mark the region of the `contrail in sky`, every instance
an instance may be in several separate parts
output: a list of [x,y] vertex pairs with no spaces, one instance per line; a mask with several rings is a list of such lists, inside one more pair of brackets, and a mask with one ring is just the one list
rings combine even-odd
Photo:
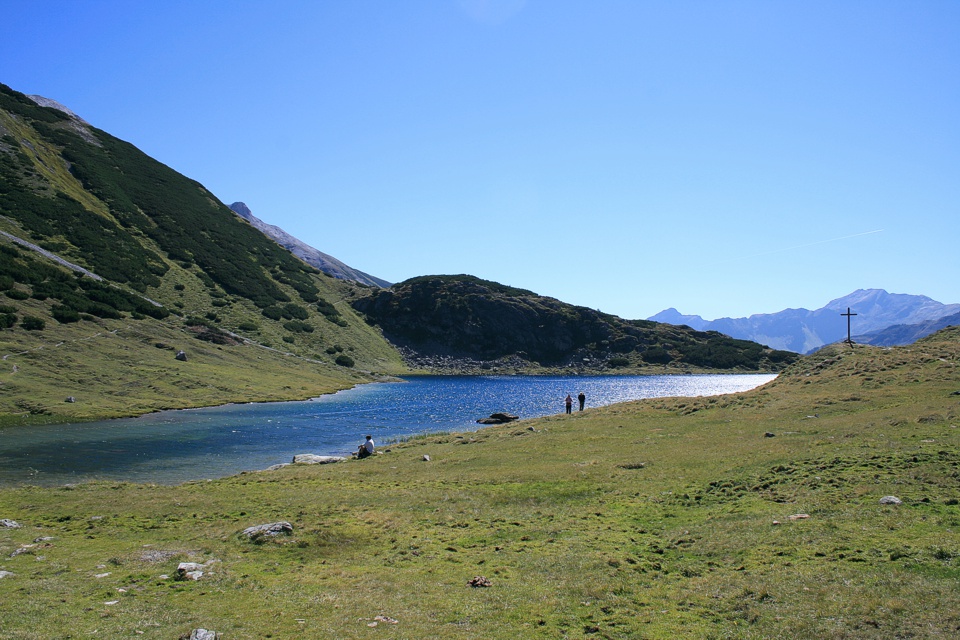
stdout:
[[822,240],[804,244],[777,249],[761,253],[738,257],[722,261],[719,264],[769,255],[809,247],[847,239],[883,232],[884,228],[830,239]]

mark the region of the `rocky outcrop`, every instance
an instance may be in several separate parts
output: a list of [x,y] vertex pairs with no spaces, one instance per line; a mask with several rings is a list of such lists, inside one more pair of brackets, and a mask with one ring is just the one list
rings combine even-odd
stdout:
[[293,528],[292,524],[286,521],[280,521],[272,523],[257,525],[249,527],[243,530],[240,535],[252,539],[262,538],[263,536],[271,537],[279,535],[287,535],[293,532]]
[[341,462],[347,458],[339,456],[327,456],[312,454],[298,454],[293,457],[292,463],[297,464],[327,464]]
[[489,417],[476,420],[478,424],[490,425],[503,424],[518,420],[519,420],[519,416],[501,412],[491,414]]

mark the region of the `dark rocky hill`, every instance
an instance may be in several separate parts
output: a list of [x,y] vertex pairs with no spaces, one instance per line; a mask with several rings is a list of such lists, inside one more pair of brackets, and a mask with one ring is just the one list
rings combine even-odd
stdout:
[[464,360],[490,367],[525,363],[546,368],[601,369],[667,367],[674,369],[775,370],[798,356],[716,333],[642,320],[630,321],[519,289],[465,275],[417,277],[355,300],[352,305],[372,324],[378,325],[389,340],[402,348],[415,363],[430,365],[438,362]]

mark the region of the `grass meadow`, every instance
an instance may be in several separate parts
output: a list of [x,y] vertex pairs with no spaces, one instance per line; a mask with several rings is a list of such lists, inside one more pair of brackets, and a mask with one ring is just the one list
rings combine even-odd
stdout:
[[[107,637],[175,638],[201,627],[231,638],[956,638],[960,633],[960,333],[956,327],[908,347],[885,349],[862,346],[829,348],[792,366],[775,381],[751,392],[707,398],[654,399],[492,427],[471,434],[436,434],[391,444],[373,458],[330,465],[296,466],[171,487],[117,483],[0,489],[0,515],[21,525],[0,532],[0,637],[23,639]],[[249,539],[239,534],[245,527],[278,521],[294,525],[290,535]],[[205,564],[199,581],[172,578],[180,561]],[[884,496],[896,496],[902,504],[880,504]]]

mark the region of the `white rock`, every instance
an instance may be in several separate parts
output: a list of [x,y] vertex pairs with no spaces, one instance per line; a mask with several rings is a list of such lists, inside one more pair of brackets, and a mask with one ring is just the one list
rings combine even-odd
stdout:
[[293,464],[326,464],[340,462],[346,459],[344,457],[336,456],[324,456],[313,454],[298,454],[293,457]]

